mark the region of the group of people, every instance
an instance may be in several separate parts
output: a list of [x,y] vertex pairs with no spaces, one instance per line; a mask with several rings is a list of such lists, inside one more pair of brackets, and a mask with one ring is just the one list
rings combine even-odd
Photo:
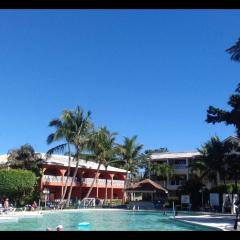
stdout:
[[33,203],[25,206],[26,207],[28,211],[32,211],[36,210],[38,206],[35,200]]
[[9,204],[9,199],[7,198],[6,197],[4,201],[3,202],[3,203],[4,204],[0,203],[0,207],[2,210],[2,212],[6,212],[14,210],[14,209],[12,205],[13,204]]
[[[56,228],[56,231],[62,231],[63,227],[62,225],[58,225]],[[51,231],[53,230],[49,227],[47,227],[46,231]]]

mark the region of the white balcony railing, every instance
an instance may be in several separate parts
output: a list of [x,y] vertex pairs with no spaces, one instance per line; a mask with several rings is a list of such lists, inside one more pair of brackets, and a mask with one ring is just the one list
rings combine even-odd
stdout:
[[[60,183],[64,182],[65,183],[67,179],[67,178],[65,175],[62,180],[62,176],[45,175],[44,175],[43,177],[43,181],[48,183],[52,182],[53,183]],[[72,183],[71,182],[73,178],[71,177],[68,178],[68,183]],[[76,177],[74,183],[79,183],[78,179]]]
[[187,165],[185,164],[176,164],[172,166],[174,167],[172,168],[177,169],[187,169]]
[[[43,177],[43,181],[46,183],[65,183],[67,178],[65,175],[62,181],[62,176],[44,175]],[[124,181],[122,180],[113,180],[108,179],[107,182],[107,187],[112,187],[110,186],[122,188],[124,187]],[[88,186],[91,186],[92,182],[93,182],[94,178],[82,178],[81,181],[84,184]],[[98,179],[98,185],[102,187],[105,187],[106,181],[105,179]],[[77,178],[76,177],[74,183],[80,183],[79,179]],[[70,184],[72,180],[72,177],[69,177],[68,179],[68,183]],[[94,185],[95,187],[96,185],[96,179]]]
[[[124,186],[124,181],[122,180],[113,180],[113,181],[109,179],[107,181],[107,186],[109,187],[113,186],[114,187],[119,187],[123,188]],[[88,185],[86,186],[90,186],[92,184],[93,180],[93,178],[82,178],[82,183]],[[105,186],[106,184],[106,179],[97,179],[99,180],[95,180],[94,185],[95,187],[96,185],[96,181],[98,182],[98,186]]]

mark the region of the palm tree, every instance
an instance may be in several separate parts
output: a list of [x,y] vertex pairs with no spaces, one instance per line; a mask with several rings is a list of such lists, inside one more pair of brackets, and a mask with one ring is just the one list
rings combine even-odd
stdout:
[[[107,171],[107,167],[109,162],[113,161],[114,154],[116,153],[115,140],[115,136],[118,134],[114,132],[113,133],[109,132],[106,127],[101,127],[99,130],[92,133],[90,139],[90,149],[95,159],[95,160],[98,164],[97,170],[95,176],[89,189],[85,197],[85,199],[89,197],[92,190],[101,166],[101,165],[105,166],[105,170]],[[106,183],[107,185],[107,181],[106,179]]]
[[[70,146],[73,145],[74,149],[73,157],[76,162],[75,170],[74,171],[69,190],[66,205],[69,206],[73,185],[74,180],[75,180],[78,169],[79,163],[79,159],[82,152],[87,149],[89,141],[89,133],[93,126],[92,125],[90,118],[91,113],[89,111],[85,114],[83,110],[78,106],[77,106],[76,110],[72,111],[66,110],[63,115],[62,127],[61,129],[61,124],[59,124],[60,128],[58,127],[56,128],[60,130],[55,132],[55,137],[49,137],[51,141],[51,139],[56,140],[61,139],[65,139],[66,143],[60,145],[47,152],[53,153],[51,152],[61,151],[67,147],[68,147],[69,161],[69,167],[71,163],[71,156],[72,154],[70,150]],[[68,177],[70,173],[70,168],[68,168]]]
[[71,128],[68,122],[68,112],[66,109],[62,114],[60,119],[53,119],[49,124],[50,127],[55,127],[55,132],[50,134],[47,139],[47,143],[50,144],[56,141],[64,140],[66,142],[64,143],[56,146],[47,151],[47,158],[51,156],[54,153],[66,153],[67,150],[68,156],[67,177],[65,181],[63,194],[59,203],[59,205],[61,205],[65,197],[67,191],[69,176],[70,178],[71,158],[72,158],[71,147],[71,142],[72,144],[71,137]]
[[[165,163],[161,163],[153,162],[155,163],[151,164],[150,169],[151,174],[154,176],[160,177],[160,176],[164,178],[165,180],[165,178],[170,177],[174,174],[174,171],[171,165]],[[164,185],[166,188],[166,183],[164,179]]]
[[235,44],[236,45],[234,45],[228,49],[226,50],[231,56],[231,60],[233,60],[237,62],[240,62],[240,37]]
[[237,184],[240,174],[240,163],[239,165],[240,157],[240,146],[239,142],[225,142],[226,151],[225,154],[225,167],[227,172],[228,170],[230,178],[234,180],[235,186],[235,191],[237,191]]
[[192,172],[198,174],[201,180],[202,179],[207,178],[210,180],[214,180],[218,185],[219,183],[220,173],[223,177],[224,181],[225,184],[225,181],[226,171],[224,167],[225,161],[225,153],[226,149],[223,142],[221,142],[219,138],[217,136],[213,137],[202,146],[201,149],[198,149],[201,155],[198,157],[196,157],[195,161],[191,164],[189,166],[192,170]]
[[67,206],[69,206],[74,180],[75,180],[77,174],[79,163],[79,158],[81,154],[83,151],[88,149],[90,131],[91,131],[93,126],[91,120],[90,122],[90,117],[91,113],[88,111],[85,116],[83,109],[82,111],[79,106],[75,111],[68,112],[68,117],[70,124],[72,133],[71,138],[72,141],[75,149],[75,158],[76,164],[69,190],[67,201]]
[[124,168],[127,172],[127,175],[124,184],[124,189],[126,188],[128,180],[129,173],[130,171],[131,180],[133,176],[135,176],[138,171],[138,166],[140,162],[141,158],[141,157],[140,153],[143,147],[143,144],[137,144],[136,140],[137,138],[137,136],[133,136],[132,138],[124,137],[124,141],[122,145],[119,146],[120,150],[120,155],[124,163],[125,163]]
[[[143,154],[141,154],[140,161],[140,166],[144,168],[145,169],[144,176],[145,177],[150,179],[152,171],[154,171],[154,168],[158,168],[157,162],[153,163],[153,167],[152,164],[152,154],[157,153],[162,153],[169,152],[168,148],[162,147],[161,147],[157,149],[149,149],[145,150]],[[168,168],[166,164],[165,170],[166,168],[166,172],[169,167],[169,173],[171,175],[170,167],[169,166]],[[162,171],[163,172],[164,172],[163,168]],[[165,173],[162,174],[165,175]],[[160,168],[159,170],[161,171]]]

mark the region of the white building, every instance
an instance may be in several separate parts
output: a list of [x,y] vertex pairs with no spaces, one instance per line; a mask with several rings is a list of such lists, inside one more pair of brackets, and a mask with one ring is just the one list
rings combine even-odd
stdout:
[[197,151],[194,151],[190,152],[171,152],[157,153],[153,153],[151,156],[151,162],[159,162],[168,164],[172,166],[173,170],[174,171],[173,176],[166,176],[168,177],[164,180],[160,178],[158,179],[160,184],[165,187],[169,190],[169,195],[172,196],[176,196],[176,192],[177,188],[186,182],[189,178],[190,170],[188,166],[189,166],[190,161],[192,161],[195,157],[200,155],[201,154]]

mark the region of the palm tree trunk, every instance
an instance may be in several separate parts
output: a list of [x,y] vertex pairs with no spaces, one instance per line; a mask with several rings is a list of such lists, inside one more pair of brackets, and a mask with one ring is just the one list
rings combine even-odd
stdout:
[[67,205],[68,208],[69,206],[70,201],[73,185],[73,183],[76,177],[78,169],[79,161],[79,151],[77,147],[76,152],[76,165],[74,173],[72,179],[69,191],[66,205]]
[[106,176],[105,181],[105,195],[104,204],[108,203],[107,202],[107,190],[108,192],[107,185],[107,179],[108,181],[107,176],[107,166],[105,166],[105,172]]
[[226,184],[225,173],[223,173],[223,182],[226,187]]
[[128,169],[127,171],[126,178],[124,182],[124,201],[126,201],[127,195],[126,191],[125,190],[127,186],[128,176]]
[[217,172],[217,176],[216,181],[217,179],[217,185],[221,184],[220,183],[220,176],[218,170]]
[[67,190],[68,184],[68,180],[70,176],[71,161],[71,157],[70,144],[68,143],[69,161],[68,159],[68,163],[67,176],[65,183],[64,190],[64,192],[61,198],[59,205],[61,205],[64,200]]
[[96,173],[96,174],[89,189],[85,197],[86,198],[88,198],[92,190],[97,177],[97,173],[98,173],[100,169],[101,163],[99,163]]
[[237,177],[239,176],[235,176],[235,190],[237,194]]

